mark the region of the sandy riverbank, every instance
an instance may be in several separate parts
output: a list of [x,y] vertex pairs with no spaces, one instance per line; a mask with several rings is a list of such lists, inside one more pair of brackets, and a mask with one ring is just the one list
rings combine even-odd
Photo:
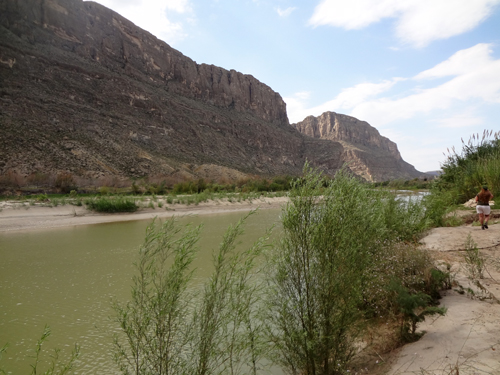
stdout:
[[[500,224],[490,224],[488,230],[481,230],[481,227],[468,225],[449,228],[434,228],[422,241],[423,246],[429,250],[438,263],[449,263],[454,283],[452,289],[444,292],[439,304],[448,308],[446,316],[436,318],[430,317],[418,326],[420,331],[427,331],[419,341],[407,345],[383,359],[390,363],[388,375],[407,375],[411,374],[430,375],[476,375],[483,374],[500,375]],[[486,261],[486,269],[483,279],[478,280],[479,284],[468,279],[463,257],[465,239],[470,234]]]
[[166,204],[162,207],[150,208],[142,208],[136,212],[132,213],[102,214],[89,211],[83,206],[74,206],[69,204],[53,207],[40,204],[35,205],[21,204],[17,202],[2,202],[0,209],[0,232],[51,228],[125,221],[141,220],[187,215],[203,215],[239,211],[247,211],[258,208],[263,209],[279,208],[288,201],[286,197],[278,197],[272,198],[262,197],[251,201],[233,202],[223,200],[202,202],[197,205],[188,205],[178,204],[170,205]]

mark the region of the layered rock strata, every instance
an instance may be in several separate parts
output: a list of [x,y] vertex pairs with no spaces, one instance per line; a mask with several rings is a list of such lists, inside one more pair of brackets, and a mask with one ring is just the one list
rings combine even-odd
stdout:
[[236,170],[246,174],[273,175],[286,174],[299,175],[306,159],[331,175],[343,165],[346,150],[341,142],[307,137],[289,125],[285,104],[280,95],[250,75],[209,65],[197,63],[114,12],[96,3],[77,0],[9,0],[0,3],[0,175],[13,171],[22,174],[68,172],[76,175],[94,178],[108,175],[135,177],[174,173],[195,177],[211,170]]

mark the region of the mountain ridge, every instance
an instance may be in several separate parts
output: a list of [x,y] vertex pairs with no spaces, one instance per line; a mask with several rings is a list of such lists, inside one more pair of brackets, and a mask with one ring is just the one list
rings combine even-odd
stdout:
[[[180,174],[192,178],[199,177],[201,172],[221,168],[265,176],[284,174],[299,175],[306,160],[331,176],[344,164],[347,144],[334,140],[306,137],[289,124],[285,103],[279,94],[252,76],[210,65],[197,63],[111,10],[97,3],[78,0],[25,0],[0,2],[0,104],[0,119],[2,127],[0,158],[0,173],[12,171],[25,175],[43,172],[57,173],[62,172],[93,178],[109,175],[133,177]],[[406,171],[394,170],[391,175],[404,176]]]

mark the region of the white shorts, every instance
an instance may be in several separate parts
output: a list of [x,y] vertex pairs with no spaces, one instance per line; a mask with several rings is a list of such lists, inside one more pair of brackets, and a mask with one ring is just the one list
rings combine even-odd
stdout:
[[476,212],[479,214],[490,215],[490,210],[491,212],[490,206],[482,205],[477,205],[476,208]]

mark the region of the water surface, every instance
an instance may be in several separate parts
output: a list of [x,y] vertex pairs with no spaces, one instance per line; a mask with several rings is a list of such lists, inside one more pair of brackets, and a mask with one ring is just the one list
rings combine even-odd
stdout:
[[[51,326],[52,334],[46,346],[49,352],[54,347],[60,347],[63,353],[69,353],[76,342],[81,346],[81,356],[75,374],[119,374],[113,362],[111,352],[112,334],[116,327],[109,318],[113,315],[110,302],[115,298],[120,301],[128,301],[130,294],[131,277],[134,272],[133,263],[137,258],[138,250],[144,238],[149,221],[143,221],[112,223],[7,233],[0,234],[0,347],[7,343],[11,344],[0,364],[8,373],[21,374],[32,372],[29,364],[34,361],[26,357],[32,355],[35,344],[45,325]],[[204,224],[200,242],[200,250],[194,264],[199,279],[206,277],[211,273],[212,250],[217,248],[227,227],[246,214],[241,212],[180,218],[180,223]],[[250,245],[263,234],[268,227],[277,222],[280,212],[279,208],[260,211],[248,219],[244,234],[241,238],[242,245]]]

